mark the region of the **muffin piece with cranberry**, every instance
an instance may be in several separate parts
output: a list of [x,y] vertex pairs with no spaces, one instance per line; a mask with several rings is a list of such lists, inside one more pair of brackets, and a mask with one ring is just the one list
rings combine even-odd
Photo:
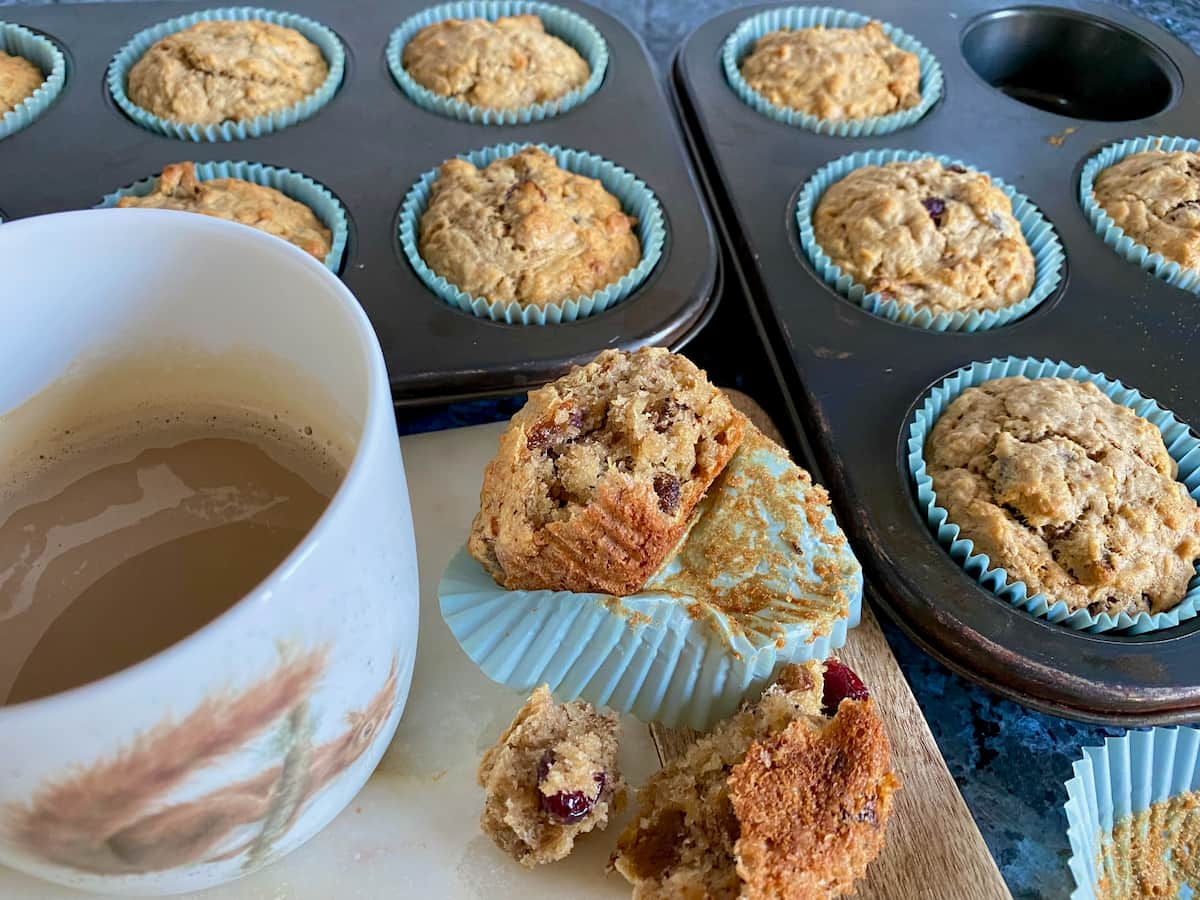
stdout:
[[756,704],[746,707],[697,741],[681,758],[659,770],[637,794],[638,815],[620,836],[612,865],[632,883],[634,900],[665,900],[680,897],[804,900],[848,895],[882,848],[893,795],[900,783],[891,770],[889,741],[862,683],[848,667],[833,661],[788,666]]
[[558,590],[626,596],[640,589],[663,562],[686,529],[693,509],[736,451],[745,433],[745,419],[692,362],[663,348],[645,348],[634,353],[610,350],[532,394],[501,437],[497,454],[485,470],[479,510],[467,548],[500,585],[510,590]]
[[546,685],[537,688],[499,740],[483,755],[477,777],[487,794],[480,828],[503,850],[526,867],[562,859],[570,853],[577,837],[596,828],[603,830],[626,789],[616,765],[620,725],[615,714],[599,712],[587,702],[555,703]]

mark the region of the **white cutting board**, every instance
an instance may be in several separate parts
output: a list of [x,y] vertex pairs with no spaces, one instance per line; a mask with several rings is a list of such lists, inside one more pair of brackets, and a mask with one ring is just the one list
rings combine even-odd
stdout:
[[[508,723],[525,698],[489,681],[459,648],[440,616],[435,590],[443,568],[463,542],[477,506],[483,468],[494,453],[502,424],[416,435],[402,440],[415,525],[421,581],[421,626],[413,685],[396,737],[375,774],[354,802],[320,835],[278,863],[239,882],[188,896],[204,900],[444,900],[555,900],[630,897],[629,885],[618,875],[605,873],[606,860],[633,804],[605,832],[586,835],[568,859],[530,872],[499,852],[477,828],[484,795],[474,782],[478,757]],[[917,705],[869,610],[864,607],[863,624],[852,632],[843,657],[862,674],[881,704],[892,743],[894,763],[905,783],[889,826],[888,845],[857,892],[860,900],[989,900],[1010,896],[944,764]],[[620,762],[627,781],[637,786],[660,764],[648,727],[629,717],[625,718]],[[0,898],[8,900],[75,900],[97,896],[47,884],[0,867]],[[684,735],[662,730],[664,753],[677,753]]]

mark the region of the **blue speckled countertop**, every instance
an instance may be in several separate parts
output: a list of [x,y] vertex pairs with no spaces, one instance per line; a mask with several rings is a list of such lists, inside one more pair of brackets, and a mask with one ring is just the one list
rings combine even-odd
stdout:
[[[972,685],[930,658],[886,622],[884,627],[901,666],[924,711],[941,750],[1015,898],[1066,898],[1073,886],[1065,864],[1069,854],[1061,808],[1066,796],[1063,785],[1082,746],[1096,744],[1120,730],[1083,725],[1030,711]],[[709,369],[718,383],[745,389],[770,408],[778,389],[763,369],[756,338],[748,328],[740,298],[727,295],[717,314],[718,318],[689,348],[687,353]],[[736,4],[723,0],[590,0],[618,16],[642,35],[663,73],[679,41],[700,22]],[[402,434],[507,418],[520,406],[521,398],[461,404],[398,415]],[[1158,22],[1200,52],[1200,0],[1111,0],[1122,7]],[[0,0],[1,7],[27,0]]]

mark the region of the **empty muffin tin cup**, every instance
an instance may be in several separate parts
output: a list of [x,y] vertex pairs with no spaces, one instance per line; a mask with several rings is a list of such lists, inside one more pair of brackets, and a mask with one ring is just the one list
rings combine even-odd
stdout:
[[[437,179],[440,167],[424,173],[409,191],[402,204],[399,220],[399,241],[404,252],[420,279],[444,302],[475,316],[514,325],[545,325],[576,321],[599,313],[625,300],[642,284],[661,258],[666,236],[666,220],[659,201],[647,185],[627,170],[598,156],[581,151],[537,144],[554,158],[560,168],[600,181],[604,188],[618,200],[626,214],[636,218],[642,257],[638,264],[618,280],[588,295],[542,306],[490,300],[471,296],[431,269],[419,253],[420,220],[429,205],[433,183]],[[481,169],[497,160],[511,156],[531,144],[511,143],[478,150],[458,156]]]
[[[341,41],[332,30],[312,19],[295,14],[252,7],[231,7],[211,9],[176,17],[138,32],[119,50],[110,63],[106,78],[109,91],[115,103],[133,122],[150,131],[170,137],[197,142],[234,141],[263,136],[314,116],[337,92],[345,73],[345,51]],[[329,70],[324,82],[311,94],[289,107],[246,120],[226,121],[216,124],[192,124],[164,119],[139,106],[126,93],[128,73],[156,41],[201,22],[221,20],[261,21],[293,29],[315,44],[321,51]]]
[[[848,155],[822,166],[805,184],[798,197],[796,213],[800,244],[818,276],[839,293],[869,312],[880,317],[933,331],[974,332],[999,327],[1018,320],[1048,298],[1062,280],[1064,252],[1055,230],[1029,198],[989,173],[947,156],[918,151],[878,149]],[[821,199],[830,186],[857,168],[918,160],[931,157],[946,166],[956,165],[988,176],[1010,199],[1014,216],[1035,259],[1035,282],[1027,297],[998,310],[944,311],[936,313],[870,291],[842,271],[821,248],[814,233],[813,216]]]
[[[637,593],[626,597],[556,591],[505,591],[464,548],[450,561],[438,589],[442,616],[461,647],[489,678],[522,693],[546,682],[560,699],[582,698],[646,720],[705,729],[733,713],[744,698],[757,695],[784,663],[826,658],[845,644],[848,630],[860,623],[863,573],[820,490],[799,480],[784,450],[766,442],[749,446],[744,442],[719,480],[701,504],[696,518],[712,517],[709,525],[695,525],[680,549]],[[752,551],[744,556],[752,571],[705,572],[699,580],[683,575],[682,559],[710,553],[709,541],[727,539],[738,534]],[[702,580],[711,596],[736,596],[743,584],[759,599],[768,592],[773,602],[753,612],[731,613],[680,586]],[[764,490],[790,509],[782,522],[760,502],[745,502]],[[815,503],[825,506],[819,529],[806,517]]]
[[770,9],[744,19],[726,39],[721,49],[721,62],[727,82],[741,100],[756,111],[776,121],[820,133],[844,137],[862,137],[887,134],[911,126],[923,117],[941,96],[943,84],[942,69],[935,57],[914,38],[891,24],[881,23],[886,34],[899,48],[917,56],[920,68],[919,88],[920,100],[914,107],[886,115],[859,119],[824,119],[812,114],[774,104],[750,86],[741,74],[740,65],[759,39],[768,33],[782,29],[799,29],[820,26],[828,28],[859,28],[872,21],[872,17],[831,7],[805,7],[790,6]]
[[1055,601],[1041,593],[1030,595],[1025,583],[1011,578],[1003,567],[993,567],[988,555],[975,553],[972,539],[960,536],[959,526],[950,521],[948,511],[939,505],[931,477],[927,472],[924,451],[926,440],[938,418],[965,389],[996,379],[1014,376],[1031,378],[1066,378],[1095,384],[1105,395],[1150,422],[1160,431],[1167,451],[1178,467],[1176,477],[1194,499],[1200,500],[1200,441],[1171,413],[1133,389],[1080,366],[1048,360],[1012,357],[973,363],[946,377],[927,394],[908,425],[908,468],[916,487],[918,506],[940,544],[965,571],[996,596],[1037,617],[1077,630],[1095,633],[1117,630],[1131,635],[1170,628],[1196,616],[1200,600],[1200,562],[1181,602],[1170,610],[1153,614],[1141,612],[1135,617],[1123,611],[1115,617],[1105,613],[1094,615],[1082,608],[1072,612],[1064,601]]
[[[1128,885],[1128,847],[1112,839],[1115,825],[1173,797],[1200,789],[1200,731],[1193,727],[1158,727],[1107,738],[1102,746],[1083,748],[1083,757],[1073,764],[1073,776],[1066,784],[1067,801],[1064,806],[1071,854],[1068,865],[1076,884],[1070,900],[1096,900],[1102,880],[1106,883],[1105,897],[1132,896],[1135,885]],[[1181,822],[1167,818],[1160,823],[1168,832]],[[1180,897],[1191,897],[1192,893],[1185,888]]]
[[66,78],[66,63],[65,56],[53,41],[20,25],[0,22],[0,49],[9,55],[22,57],[37,67],[42,73],[45,79],[37,89],[14,108],[0,116],[0,140],[18,132],[32,123],[55,101],[63,89]]
[[[392,32],[386,50],[386,57],[391,74],[400,88],[420,108],[458,120],[487,125],[511,125],[537,122],[567,112],[593,95],[603,83],[609,60],[608,48],[599,30],[579,14],[553,4],[523,0],[462,0],[431,7],[410,17]],[[541,19],[547,33],[570,45],[588,63],[590,74],[585,84],[555,99],[516,108],[497,109],[485,108],[438,94],[415,81],[403,66],[403,50],[419,31],[438,22],[450,19],[481,18],[490,21],[515,15],[535,15]]]
[[[323,262],[335,274],[340,269],[348,238],[348,222],[347,215],[340,201],[326,188],[303,174],[284,168],[273,167],[254,162],[238,161],[194,162],[196,179],[201,182],[216,179],[233,178],[272,188],[309,208],[331,233],[331,248]],[[160,177],[156,175],[141,180],[108,194],[97,204],[97,208],[114,208],[123,197],[143,197],[153,192]]]
[[1122,141],[1106,147],[1087,161],[1082,170],[1080,180],[1079,199],[1086,217],[1102,240],[1126,260],[1172,285],[1200,295],[1200,270],[1184,268],[1178,263],[1165,258],[1129,236],[1096,201],[1093,190],[1095,181],[1101,172],[1131,155],[1152,150],[1200,152],[1200,140],[1179,137],[1151,136]]

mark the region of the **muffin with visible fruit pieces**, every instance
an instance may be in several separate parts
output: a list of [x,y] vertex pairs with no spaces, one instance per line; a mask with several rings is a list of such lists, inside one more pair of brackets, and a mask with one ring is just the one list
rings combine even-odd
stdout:
[[482,756],[477,778],[487,793],[480,828],[503,850],[523,865],[531,867],[565,858],[580,835],[595,829],[603,830],[626,789],[616,762],[620,727],[616,715],[601,713],[584,701],[556,704],[545,685],[537,688],[495,745]]
[[45,76],[40,69],[24,57],[10,54],[0,51],[0,116],[12,111],[32,95],[45,81]]
[[506,110],[555,100],[584,85],[590,76],[589,65],[572,46],[546,31],[542,21],[536,14],[501,16],[491,21],[479,18],[441,20],[420,30],[404,47],[402,58],[404,68],[417,83],[438,95],[485,109]]
[[288,241],[321,261],[330,252],[332,235],[308,206],[292,199],[276,189],[235,178],[221,178],[198,181],[192,161],[166,165],[152,192],[142,196],[124,196],[116,203],[119,208],[154,208],[192,212],[245,224]]
[[532,394],[501,437],[497,454],[485,469],[479,510],[467,548],[500,585],[510,590],[557,590],[625,596],[639,590],[663,562],[687,528],[692,511],[736,451],[746,429],[745,419],[692,362],[661,348],[645,348],[634,353],[611,350]]
[[738,68],[747,83],[772,104],[830,120],[853,120],[887,115],[915,107],[920,101],[920,64],[917,56],[894,45],[878,21],[871,21],[859,28],[819,27],[774,30],[760,37]]
[[1186,269],[1200,270],[1200,152],[1150,150],[1129,155],[1099,173],[1093,184],[1093,194],[1096,202],[1131,239]]
[[985,174],[929,158],[856,168],[826,189],[813,214],[813,234],[822,251],[847,275],[871,293],[936,313],[996,311],[1028,298],[1035,284],[1036,268],[1033,254],[1014,215],[1010,198]]
[[973,540],[975,554],[986,554],[992,566],[1005,568],[1010,578],[1024,583],[1030,596],[1043,592],[1050,604],[1062,600],[1071,611],[1085,609],[1093,615],[1153,614],[1171,609],[1183,599],[1200,553],[1200,507],[1176,478],[1177,468],[1158,429],[1131,409],[1112,400],[1090,381],[1016,376],[990,380],[961,392],[938,418],[927,439],[924,454],[937,499],[963,538]]
[[317,91],[329,74],[329,66],[318,46],[295,29],[260,20],[216,20],[199,22],[156,41],[128,71],[126,92],[132,103],[165,120],[188,124],[205,125],[244,121],[291,107]]
[[641,260],[641,243],[634,229],[638,220],[624,213],[620,203],[598,180],[560,168],[552,155],[539,148],[530,146],[479,169],[468,160],[456,159],[444,163],[431,187],[429,203],[420,218],[418,248],[421,258],[437,274],[464,293],[492,301],[541,307],[587,296],[614,283],[635,268]]
[[786,666],[758,702],[743,709],[695,742],[678,761],[667,764],[637,792],[637,816],[621,835],[611,864],[632,883],[634,900],[666,900],[679,897],[809,900],[847,895],[883,847],[893,794],[900,784],[891,770],[889,742],[861,680],[838,660]]

